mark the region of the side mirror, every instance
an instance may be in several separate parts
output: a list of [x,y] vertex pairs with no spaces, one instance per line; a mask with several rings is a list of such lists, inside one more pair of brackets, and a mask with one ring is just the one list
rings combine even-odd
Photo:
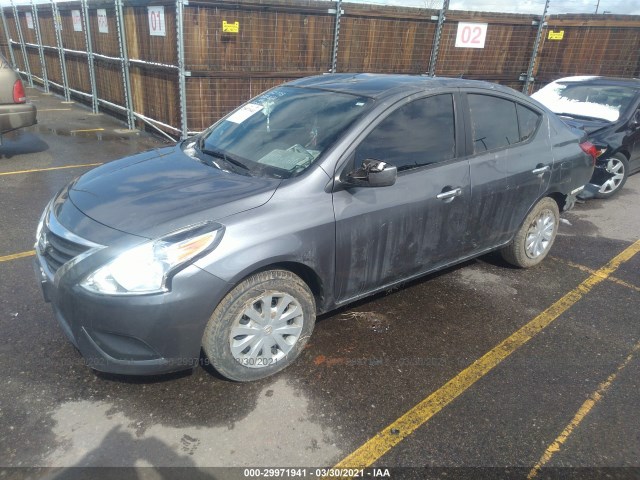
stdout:
[[395,184],[397,177],[397,167],[378,160],[369,159],[364,161],[359,169],[349,173],[346,177],[346,183],[353,186],[370,187],[378,187],[391,186]]
[[640,127],[640,110],[637,110],[634,115],[632,119],[631,118],[630,126],[635,129]]

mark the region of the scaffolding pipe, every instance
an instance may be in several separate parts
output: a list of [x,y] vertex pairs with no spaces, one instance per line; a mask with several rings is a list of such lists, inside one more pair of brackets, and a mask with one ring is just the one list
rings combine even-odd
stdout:
[[95,115],[99,112],[98,105],[98,98],[95,74],[95,67],[94,63],[93,50],[88,9],[87,0],[81,0],[82,12],[82,18],[85,36],[86,52],[88,59],[89,75],[91,88],[92,110]]
[[331,73],[336,73],[337,69],[337,62],[339,43],[339,38],[341,21],[342,9],[342,0],[336,0],[335,24],[334,35],[333,48],[331,69]]
[[17,69],[17,65],[15,59],[13,49],[11,46],[12,40],[10,36],[3,7],[0,6],[0,14],[5,34],[7,41],[7,45],[10,57],[11,64],[12,68]]
[[[31,0],[32,11],[37,44],[36,46],[38,49],[41,66],[43,86],[45,93],[49,93],[50,89],[48,79],[46,63],[41,35],[41,31],[40,26],[38,12],[35,0]],[[31,45],[27,43],[26,45]]]
[[122,0],[115,0],[116,10],[116,18],[119,46],[121,58],[121,65],[125,97],[125,103],[128,128],[132,130],[135,128],[135,121],[132,97],[128,55],[124,21]]
[[59,12],[57,4],[54,0],[51,0],[52,10],[56,40],[61,68],[65,101],[70,102],[70,94],[67,75],[66,64],[61,32],[62,26]]
[[33,79],[31,73],[30,66],[23,35],[22,30],[20,23],[19,17],[19,13],[15,4],[13,0],[11,0],[11,5],[13,9],[15,22],[19,40],[24,62],[25,72],[27,76],[27,80],[30,87],[33,87]]
[[436,73],[436,68],[439,51],[444,23],[446,19],[446,14],[449,8],[450,0],[444,0],[443,5],[439,13],[438,17],[438,21],[434,38],[434,41],[432,49],[429,70],[429,75],[433,77]]
[[543,30],[545,26],[547,14],[549,6],[550,0],[546,0],[543,13],[541,18],[538,24],[538,28],[536,36],[534,43],[533,50],[523,89],[523,93],[529,94],[530,86],[532,86],[534,82],[533,74],[541,41],[542,35]]
[[184,32],[184,0],[176,0],[176,18],[177,40],[178,68],[179,99],[180,113],[180,123],[181,139],[186,138],[188,133],[187,116],[186,79],[187,73],[185,69]]

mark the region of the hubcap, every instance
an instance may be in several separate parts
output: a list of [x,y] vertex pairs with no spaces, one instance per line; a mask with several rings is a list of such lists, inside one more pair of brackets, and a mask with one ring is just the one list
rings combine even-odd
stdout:
[[525,251],[528,257],[534,259],[545,253],[548,249],[552,240],[555,227],[555,217],[550,210],[544,210],[531,224],[527,233],[525,247]]
[[609,159],[606,167],[606,171],[612,175],[608,180],[603,183],[599,190],[600,193],[610,193],[618,189],[622,182],[624,178],[624,164],[620,160],[615,158]]
[[284,293],[271,291],[250,302],[234,322],[230,336],[230,346],[233,356],[240,364],[250,368],[263,368],[275,364],[286,356],[299,340],[304,322],[304,318],[302,308],[296,299],[290,295]]

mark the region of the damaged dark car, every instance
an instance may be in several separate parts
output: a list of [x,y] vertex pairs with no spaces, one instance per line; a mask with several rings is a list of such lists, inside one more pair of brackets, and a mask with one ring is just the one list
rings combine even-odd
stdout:
[[584,129],[597,149],[597,161],[593,176],[580,196],[584,198],[608,198],[619,192],[630,175],[640,170],[640,80],[593,76],[595,77],[571,77],[563,78],[551,83],[532,95],[536,99],[562,118],[567,124]]
[[170,147],[145,152],[100,166],[69,183],[47,205],[37,230],[35,270],[46,300],[51,302],[58,323],[92,369],[119,374],[155,374],[193,368],[206,360],[225,377],[238,381],[257,380],[281,371],[301,354],[320,314],[426,274],[498,249],[507,261],[519,267],[532,267],[544,259],[555,241],[561,211],[570,208],[593,172],[595,149],[582,130],[568,127],[542,105],[509,88],[482,82],[400,75],[339,74],[305,78],[272,89],[249,101],[200,134]]

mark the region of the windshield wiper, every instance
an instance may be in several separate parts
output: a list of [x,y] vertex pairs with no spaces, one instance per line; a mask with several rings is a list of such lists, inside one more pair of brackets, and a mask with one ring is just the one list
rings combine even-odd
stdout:
[[206,154],[214,157],[223,159],[224,161],[233,165],[241,168],[244,170],[250,170],[248,166],[236,159],[222,151],[218,150],[205,149],[201,149],[201,151]]
[[227,163],[240,168],[246,171],[250,171],[249,167],[242,162],[232,156],[221,150],[209,149],[204,147],[204,138],[200,138],[198,141],[198,146],[200,151],[205,154],[210,156],[224,160],[226,164]]

